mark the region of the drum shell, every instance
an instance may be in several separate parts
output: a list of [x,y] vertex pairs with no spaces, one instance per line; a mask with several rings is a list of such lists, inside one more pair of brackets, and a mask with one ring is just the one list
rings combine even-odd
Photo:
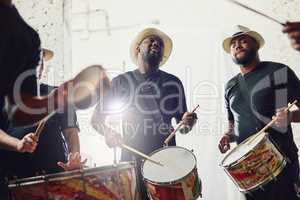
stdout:
[[42,176],[34,177],[11,181],[9,187],[11,192],[12,200],[44,199],[47,200],[75,199],[80,200],[115,200],[119,199],[130,200],[139,200],[139,193],[136,180],[135,167],[134,163],[124,163],[114,166],[107,166],[81,170],[78,170]]
[[[269,138],[265,132],[265,135],[253,149],[248,152],[239,159],[226,166],[222,163],[231,155],[229,154],[235,150],[234,148],[223,160],[221,165],[226,173],[231,179],[241,192],[246,193],[262,188],[271,181],[275,179],[283,170],[287,163],[286,159],[276,147]],[[247,145],[247,142],[244,142],[239,145]],[[241,148],[241,146],[237,146],[237,147]]]

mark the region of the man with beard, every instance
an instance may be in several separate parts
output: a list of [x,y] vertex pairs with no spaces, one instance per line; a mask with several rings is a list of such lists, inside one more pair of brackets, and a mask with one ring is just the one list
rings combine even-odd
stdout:
[[[123,142],[128,145],[146,154],[150,153],[157,149],[162,147],[164,141],[172,130],[171,119],[175,118],[178,122],[182,120],[184,125],[180,132],[188,133],[196,121],[197,117],[196,113],[188,113],[187,109],[183,85],[179,79],[175,76],[159,69],[167,60],[172,50],[172,41],[167,35],[159,30],[152,28],[148,28],[139,33],[133,42],[130,50],[133,63],[137,65],[138,69],[121,74],[112,80],[111,90],[104,100],[97,107],[92,118],[92,126],[100,133],[105,135],[106,143],[111,147],[118,145]],[[141,187],[141,199],[146,200],[148,199],[145,187],[143,185],[142,176],[140,171],[141,159],[130,152],[122,150],[121,161],[130,161],[135,160],[137,164],[139,183]],[[106,118],[114,114],[121,114],[122,122],[123,139],[121,139],[121,135],[104,123]],[[175,139],[173,138],[169,145],[175,145]]]
[[[221,153],[228,151],[230,147],[230,142],[235,142],[240,143],[250,136],[257,132],[269,122],[272,118],[276,119],[275,125],[268,130],[270,138],[274,141],[282,153],[286,155],[290,161],[281,173],[276,178],[261,189],[258,189],[246,195],[246,200],[283,200],[287,199],[292,200],[297,199],[294,187],[294,183],[298,181],[299,167],[297,148],[293,139],[292,129],[290,123],[293,122],[300,122],[300,117],[299,110],[288,112],[283,111],[288,103],[300,99],[300,81],[292,70],[287,66],[279,63],[271,62],[262,62],[259,58],[258,51],[264,44],[264,40],[260,34],[245,27],[238,25],[233,35],[225,39],[223,43],[224,50],[231,55],[233,60],[239,67],[241,72],[230,80],[225,87],[225,95],[226,107],[228,114],[229,129],[221,139],[219,145]],[[296,106],[300,106],[299,101]]]

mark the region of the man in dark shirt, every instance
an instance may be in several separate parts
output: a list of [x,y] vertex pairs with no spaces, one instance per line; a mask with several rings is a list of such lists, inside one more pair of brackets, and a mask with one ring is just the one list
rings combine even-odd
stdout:
[[[40,50],[40,41],[38,35],[31,27],[26,24],[18,13],[14,6],[12,6],[10,1],[1,0],[0,3],[0,42],[0,65],[1,69],[0,78],[0,97],[4,102],[4,97],[13,93],[14,82],[21,73],[27,70],[35,68],[38,62]],[[9,137],[4,131],[0,131],[0,147],[2,147],[10,150],[19,151],[18,146],[20,146],[20,140]],[[31,91],[36,85],[34,76],[27,79],[24,83],[23,92]],[[28,135],[28,145],[30,140],[34,139],[33,135]],[[2,113],[4,103],[3,103],[0,109]],[[31,142],[33,147],[34,143]]]
[[[39,139],[39,143],[36,150],[33,154],[27,154],[23,155],[12,152],[1,152],[4,158],[7,162],[6,174],[8,175],[20,178],[35,176],[38,174],[44,174],[55,173],[63,171],[63,168],[58,165],[58,162],[67,163],[69,153],[75,154],[80,152],[79,143],[78,130],[79,130],[75,111],[70,107],[63,112],[60,112],[56,114],[48,120],[43,130]],[[9,127],[7,132],[12,136],[17,138],[21,138],[28,132],[34,132],[38,126],[34,125],[23,127],[15,127],[11,124]],[[50,93],[55,87],[44,84],[40,84],[40,93],[42,96]]]
[[[106,141],[109,146],[114,146],[120,143],[121,136],[105,124],[105,119],[111,115],[118,114],[122,114],[123,134],[123,142],[133,147],[142,152],[148,154],[163,146],[164,141],[172,130],[171,119],[175,118],[177,122],[183,120],[185,125],[181,132],[188,132],[192,127],[196,120],[196,114],[187,112],[187,109],[183,85],[180,80],[175,76],[160,70],[159,67],[165,63],[171,53],[172,45],[172,41],[167,35],[156,29],[150,28],[141,32],[132,43],[131,50],[132,61],[139,67],[136,70],[127,72],[118,76],[112,80],[111,89],[109,93],[106,97],[97,107],[92,118],[92,126],[100,133],[105,135]],[[148,199],[143,183],[140,171],[141,159],[137,157],[130,152],[122,150],[121,161],[128,161],[137,160],[138,172],[142,193],[141,199],[146,200]],[[175,145],[175,139],[170,141],[170,145]]]
[[[280,150],[289,158],[290,162],[276,179],[264,187],[264,190],[259,189],[246,195],[247,200],[282,200],[286,199],[293,200],[297,199],[293,184],[298,180],[299,171],[298,150],[294,141],[290,122],[300,122],[300,110],[288,112],[283,110],[289,103],[300,99],[300,81],[292,70],[287,66],[279,63],[269,62],[261,62],[258,55],[258,50],[264,45],[264,40],[261,35],[245,27],[238,25],[233,35],[225,39],[223,43],[224,50],[232,56],[233,60],[240,68],[241,73],[232,78],[226,85],[225,92],[225,98],[228,115],[229,129],[225,134],[220,141],[219,146],[220,152],[225,153],[230,147],[230,142],[236,141],[238,144],[257,132],[270,122],[272,118],[276,120],[275,125],[268,130],[270,138],[274,141]],[[299,100],[296,106],[300,106]]]

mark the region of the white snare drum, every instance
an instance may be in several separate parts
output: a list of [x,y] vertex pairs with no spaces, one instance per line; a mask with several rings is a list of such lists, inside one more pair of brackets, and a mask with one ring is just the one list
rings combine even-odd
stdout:
[[259,135],[256,134],[250,137],[233,149],[223,160],[221,164],[227,174],[232,180],[241,192],[249,192],[256,189],[261,188],[266,184],[272,180],[279,175],[286,165],[287,162],[284,156],[279,152],[275,146],[268,137],[267,133],[263,133]]
[[146,187],[147,187],[148,195],[152,200],[194,200],[201,196],[201,182],[198,176],[196,165],[196,158],[192,152],[184,148],[180,147],[165,147],[154,152],[149,156],[154,160],[158,161],[164,165],[163,167],[146,160],[142,165],[142,173]]

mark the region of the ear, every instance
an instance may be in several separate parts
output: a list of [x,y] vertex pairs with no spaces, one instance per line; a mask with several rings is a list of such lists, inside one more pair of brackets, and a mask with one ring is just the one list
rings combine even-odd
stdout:
[[255,47],[258,52],[259,49],[259,45],[258,41],[254,40],[255,42]]
[[141,51],[140,50],[139,43],[136,47],[136,51],[137,53]]

